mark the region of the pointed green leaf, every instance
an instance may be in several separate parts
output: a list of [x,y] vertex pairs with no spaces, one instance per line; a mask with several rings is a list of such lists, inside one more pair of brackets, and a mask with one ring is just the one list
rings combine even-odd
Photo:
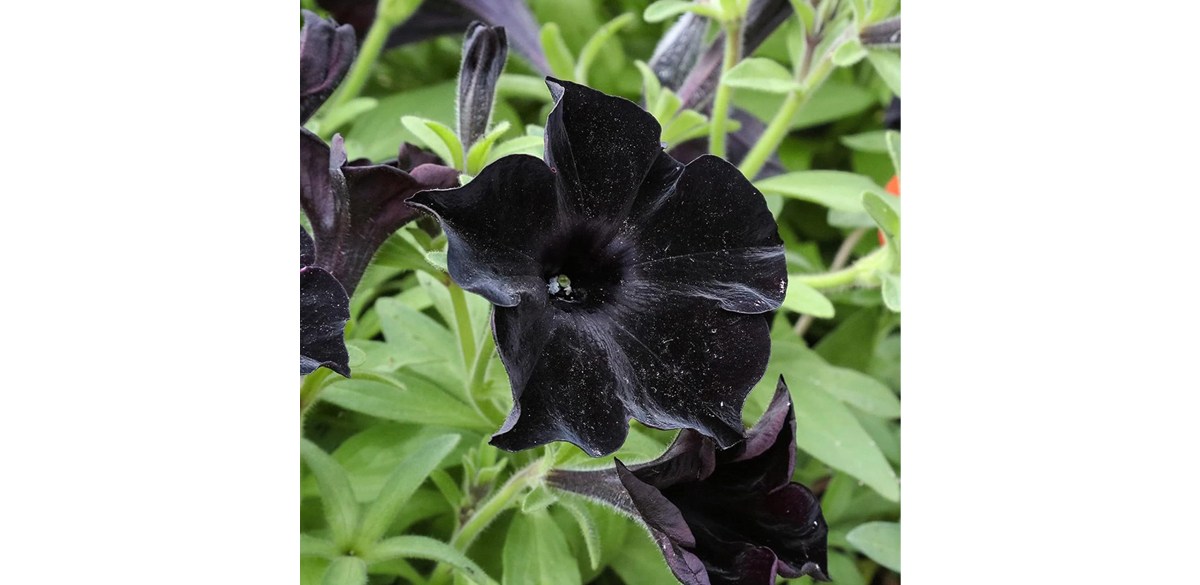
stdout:
[[888,152],[888,148],[885,136],[888,130],[874,130],[855,134],[843,136],[839,138],[840,142],[850,149],[862,152],[882,154]]
[[723,18],[720,9],[710,5],[694,3],[689,0],[658,0],[647,7],[643,13],[643,19],[649,23],[661,22],[685,12],[693,12],[699,15],[718,21]]
[[835,314],[833,305],[823,294],[816,289],[801,282],[789,279],[788,287],[783,302],[783,308],[794,312],[811,315],[820,318],[832,318]]
[[521,511],[527,514],[539,511],[544,510],[557,501],[557,496],[544,486],[537,486],[524,496],[521,502]]
[[761,406],[765,409],[765,400],[769,398],[779,376],[783,375],[791,389],[812,388],[823,392],[864,413],[886,419],[897,419],[900,415],[900,403],[890,388],[872,377],[860,372],[828,363],[818,354],[794,339],[774,342],[767,371],[754,396],[756,401],[762,401]]
[[343,548],[351,542],[358,523],[359,508],[346,473],[338,463],[311,441],[301,438],[300,450],[302,458],[316,478],[324,507],[327,522],[333,535],[334,543]]
[[841,171],[817,170],[787,173],[755,182],[755,186],[764,193],[778,194],[790,198],[810,201],[838,211],[854,213],[863,211],[862,196],[864,190],[890,197],[885,190],[869,178],[862,175]]
[[[633,63],[638,70],[642,77],[643,83],[643,95],[646,104],[652,104],[656,102],[662,89],[661,83],[657,76],[647,64],[641,60],[637,60]],[[659,120],[662,125],[665,121]]]
[[869,522],[860,525],[849,532],[846,537],[847,541],[864,554],[881,565],[898,573],[901,571],[900,564],[900,524],[892,522]]
[[599,534],[596,524],[587,509],[577,502],[569,499],[561,499],[557,502],[561,507],[567,510],[577,523],[584,541],[588,554],[591,569],[598,569],[601,559],[602,551]]
[[367,581],[367,565],[363,560],[355,557],[342,556],[334,560],[326,570],[321,581],[322,585],[365,585]]
[[552,584],[557,585],[582,585],[579,570],[560,529],[545,510],[529,514],[520,514],[513,518],[502,553],[504,585]]
[[450,395],[431,381],[415,376],[406,376],[401,379],[362,379],[340,380],[332,384],[323,391],[322,399],[347,409],[377,417],[400,422],[432,424],[482,431],[494,430],[492,423],[482,417],[461,401]]
[[795,408],[798,446],[806,452],[832,467],[854,476],[888,500],[899,501],[899,486],[895,473],[878,447],[851,412],[843,403],[824,391],[808,385],[790,388]]
[[364,548],[381,538],[403,506],[428,476],[452,450],[459,441],[458,435],[444,435],[426,440],[418,447],[414,453],[401,462],[381,490],[378,499],[367,508],[358,532],[357,542],[359,547]]
[[574,58],[562,35],[561,31],[557,23],[547,22],[540,31],[540,40],[552,73],[560,79],[571,80],[574,72],[575,64]]
[[721,82],[731,87],[783,94],[802,88],[787,69],[773,60],[765,58],[755,57],[744,60],[725,73]]
[[900,304],[901,302],[901,285],[900,276],[895,274],[882,272],[878,275],[882,284],[882,297],[885,304],[890,310],[897,313],[901,312]]
[[340,555],[338,547],[332,542],[325,539],[301,533],[300,538],[300,553],[302,557],[309,556],[332,559]]
[[473,561],[456,549],[446,543],[424,536],[407,535],[389,538],[376,544],[365,557],[368,562],[374,564],[397,558],[415,558],[432,560],[444,563],[458,570],[463,576],[480,585],[493,585],[497,583]]
[[402,116],[401,123],[415,136],[445,162],[460,170],[464,169],[463,162],[462,146],[457,136],[448,126],[436,121],[414,116]]
[[576,81],[582,84],[586,84],[588,79],[588,73],[593,62],[607,42],[620,30],[634,20],[634,13],[623,13],[599,28],[585,44],[580,51],[579,57],[574,69]]
[[447,252],[440,250],[428,251],[424,256],[425,261],[430,265],[442,272],[448,272],[447,263]]
[[476,176],[481,171],[493,145],[512,125],[507,121],[501,121],[490,131],[482,137],[471,147],[467,157],[467,172]]
[[813,7],[809,0],[789,0],[799,20],[804,27],[804,31],[810,31],[814,28],[815,15]]
[[885,133],[884,138],[887,151],[892,161],[895,173],[899,177],[901,174],[901,133],[889,130]]
[[860,41],[856,38],[852,38],[837,47],[834,51],[831,57],[831,61],[836,65],[840,67],[849,67],[861,61],[867,54]]
[[544,138],[540,136],[535,136],[527,135],[518,137],[502,142],[490,150],[485,162],[484,166],[506,156],[514,154],[526,154],[542,158],[544,150]]
[[898,198],[889,194],[880,194],[874,191],[867,191],[862,194],[862,203],[867,212],[890,240],[900,234],[901,227],[900,220],[900,203]]
[[359,116],[375,108],[380,103],[377,99],[369,97],[356,97],[339,106],[333,108],[320,118],[320,135],[328,139],[339,129]]
[[897,97],[901,96],[901,85],[900,81],[901,75],[900,55],[897,52],[885,50],[868,50],[866,56],[878,74]]

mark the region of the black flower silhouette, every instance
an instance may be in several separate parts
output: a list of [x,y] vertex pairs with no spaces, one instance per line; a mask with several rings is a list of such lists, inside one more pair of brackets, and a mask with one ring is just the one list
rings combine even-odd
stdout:
[[729,162],[705,155],[684,166],[662,150],[659,124],[636,104],[579,85],[547,78],[555,103],[547,121],[545,161],[517,154],[496,161],[466,186],[450,191],[419,193],[409,203],[435,214],[447,236],[449,275],[463,288],[482,295],[496,306],[492,321],[498,350],[512,382],[514,408],[491,444],[515,451],[558,440],[570,441],[595,456],[613,452],[624,442],[630,417],[657,428],[694,428],[727,447],[742,438],[741,407],[748,391],[764,372],[769,352],[768,323],[760,314],[779,307],[786,289],[786,274],[782,243],[762,195]]
[[300,231],[300,336],[300,375],[309,374],[319,367],[324,366],[346,377],[350,375],[349,358],[343,337],[344,327],[349,318],[349,302],[346,292],[336,278],[324,269],[312,265],[314,257],[312,239],[301,226]]
[[371,164],[365,160],[348,161],[341,137],[335,134],[330,147],[309,131],[301,128],[301,204],[312,225],[315,248],[315,265],[327,269],[352,294],[372,256],[390,235],[417,216],[417,212],[403,202],[419,190],[451,187],[458,184],[458,173],[453,169],[436,164],[421,164],[407,172],[398,167],[403,161],[416,159],[407,144],[401,148],[399,161],[382,164]]
[[684,429],[664,455],[648,463],[627,467],[617,460],[615,469],[592,471],[553,471],[548,480],[551,485],[614,504],[642,521],[649,529],[673,573],[686,585],[772,585],[777,575],[790,578],[808,575],[827,582],[827,528],[817,498],[804,486],[791,482],[795,458],[795,418],[787,388],[781,377],[772,403],[757,425],[748,432],[746,442],[726,451],[717,451],[711,440],[693,431]]

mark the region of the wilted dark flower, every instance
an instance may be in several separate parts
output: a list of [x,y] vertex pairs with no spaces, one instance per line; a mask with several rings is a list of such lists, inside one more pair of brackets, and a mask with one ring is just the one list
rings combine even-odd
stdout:
[[404,204],[404,200],[422,189],[453,187],[458,184],[458,175],[454,169],[435,164],[421,164],[407,173],[394,164],[372,164],[359,160],[348,162],[340,134],[333,137],[332,148],[315,135],[301,127],[301,204],[311,223],[315,242],[315,265],[325,268],[352,294],[368,263],[381,244],[395,231],[416,217],[416,211]]
[[496,85],[506,62],[508,46],[504,27],[492,27],[477,21],[471,23],[466,32],[463,48],[463,56],[457,90],[458,128],[460,141],[465,150],[469,150],[474,143],[485,134],[489,127]]
[[300,124],[305,123],[330,96],[347,72],[355,57],[355,33],[350,25],[339,25],[321,18],[310,11],[303,10],[304,24],[301,31],[300,50]]
[[747,433],[746,442],[726,451],[717,451],[710,440],[685,428],[664,454],[652,462],[627,467],[617,460],[615,469],[552,472],[548,479],[550,485],[610,503],[640,519],[649,529],[675,576],[687,585],[773,585],[776,575],[791,578],[807,575],[827,582],[827,527],[817,499],[805,486],[791,482],[795,459],[795,418],[788,390],[781,377],[774,398],[759,423]]
[[409,202],[436,215],[447,236],[449,274],[462,288],[480,294],[496,306],[493,321],[496,344],[512,383],[514,407],[491,444],[514,451],[558,440],[570,441],[596,456],[614,451],[624,442],[630,416],[656,428],[695,428],[726,447],[743,438],[740,411],[746,395],[765,370],[769,350],[768,321],[760,314],[779,307],[786,289],[786,273],[782,243],[762,195],[730,163],[713,156],[699,157],[685,167],[662,150],[659,123],[635,104],[573,83],[547,79],[555,104],[547,120],[545,161],[519,154],[497,160],[466,186],[452,191],[418,194]]
[[301,226],[300,231],[300,336],[300,375],[308,374],[323,365],[344,376],[350,376],[348,353],[343,338],[344,327],[349,318],[349,303],[346,291],[333,275],[321,268],[312,265],[314,259],[313,240]]

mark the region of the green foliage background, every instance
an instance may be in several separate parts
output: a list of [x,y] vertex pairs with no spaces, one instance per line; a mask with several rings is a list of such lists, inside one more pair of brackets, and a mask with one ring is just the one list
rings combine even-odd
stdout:
[[[380,250],[353,297],[347,335],[354,378],[344,379],[320,369],[302,382],[301,549],[302,583],[549,583],[675,583],[658,550],[641,527],[598,505],[509,480],[515,472],[543,465],[584,467],[611,463],[612,456],[594,460],[567,443],[510,455],[486,444],[512,405],[508,380],[491,344],[488,302],[453,287],[442,270],[444,239],[427,236],[429,225],[419,221],[399,231]],[[883,131],[882,112],[898,89],[898,54],[872,50],[846,57],[798,110],[777,153],[788,173],[756,182],[776,213],[792,277],[785,307],[775,315],[769,370],[748,399],[743,418],[749,426],[763,413],[780,374],[790,385],[797,417],[797,480],[817,492],[830,528],[830,573],[838,584],[899,583],[900,351],[899,203],[881,188],[899,169],[899,135]],[[326,138],[341,132],[350,158],[387,159],[406,141],[444,150],[421,119],[452,127],[461,38],[449,36],[384,52],[360,98],[332,111],[322,111],[308,126]],[[651,23],[642,18],[649,1],[529,0],[539,24],[557,26],[567,52],[547,51],[559,74],[637,101],[642,98],[643,78],[634,60],[646,61],[671,21]],[[511,50],[495,106],[496,142],[468,170],[513,151],[541,155],[541,129],[551,102],[542,80]],[[750,61],[730,79],[734,105],[769,123],[786,97],[752,88],[771,80],[771,69]],[[615,455],[628,463],[659,456],[674,434],[633,423],[627,444]],[[455,538],[464,522],[513,484],[522,489],[469,546]],[[793,17],[752,55],[792,68],[789,38],[799,25]],[[590,62],[572,63],[601,30],[608,36]],[[850,274],[829,271],[838,251],[849,252]],[[898,2],[861,3],[865,9],[897,14]],[[889,234],[886,253],[878,253],[877,226]],[[669,110],[651,108],[667,128]]]

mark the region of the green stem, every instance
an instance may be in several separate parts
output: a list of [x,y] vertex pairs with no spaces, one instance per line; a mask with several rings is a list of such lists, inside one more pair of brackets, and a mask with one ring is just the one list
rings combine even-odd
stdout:
[[[484,505],[478,508],[456,532],[449,544],[461,552],[466,552],[477,537],[488,526],[502,513],[516,504],[519,497],[526,488],[532,487],[543,479],[548,470],[547,460],[543,457],[514,473],[504,485],[492,495]],[[450,566],[439,563],[428,581],[431,585],[437,585],[446,581],[449,576]]]
[[473,400],[477,399],[479,393],[483,387],[491,356],[495,348],[494,339],[489,330],[482,341],[470,370],[470,376],[468,390]]
[[388,37],[394,25],[382,18],[376,18],[367,34],[352,66],[336,93],[324,107],[329,110],[335,109],[345,104],[359,95],[368,80],[370,72],[381,53]]
[[855,284],[874,284],[873,274],[888,262],[887,248],[883,247],[861,258],[853,265],[847,268],[825,273],[805,275],[794,275],[790,277],[793,281],[802,283],[819,290],[835,289]]
[[800,106],[806,101],[806,96],[797,91],[791,91],[787,95],[783,103],[759,139],[746,156],[739,167],[745,177],[751,180],[759,173],[769,157],[782,142],[789,130],[791,122]]
[[712,111],[712,121],[710,126],[709,147],[710,153],[722,158],[726,156],[726,143],[728,119],[732,89],[723,82],[723,76],[741,60],[742,46],[742,23],[740,18],[729,21],[726,26],[726,33],[721,75],[716,88]]
[[471,369],[476,358],[475,346],[471,324],[464,291],[454,283],[448,283],[448,288],[455,318],[455,325],[459,340],[463,358],[464,368]]

